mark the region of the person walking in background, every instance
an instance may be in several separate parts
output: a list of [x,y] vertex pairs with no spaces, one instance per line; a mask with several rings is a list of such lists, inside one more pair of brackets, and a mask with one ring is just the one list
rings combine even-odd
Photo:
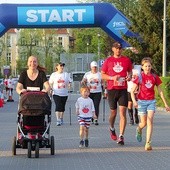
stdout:
[[[147,151],[152,150],[151,139],[152,134],[153,130],[153,120],[156,107],[155,92],[154,86],[155,87],[156,85],[159,94],[162,99],[163,102],[167,111],[170,111],[170,108],[167,103],[164,96],[163,92],[161,88],[162,81],[154,71],[151,64],[152,62],[150,58],[143,58],[141,62],[142,70],[143,70],[139,76],[137,76],[139,77],[132,82],[134,82],[133,87],[131,91],[131,95],[134,106],[134,107],[138,108],[138,113],[140,117],[140,122],[136,130],[136,137],[139,143],[140,142],[142,141],[142,129],[147,126],[146,135],[146,139],[145,150]],[[138,101],[136,101],[135,92],[135,90],[139,85]]]
[[9,76],[5,75],[4,83],[6,94],[7,97],[8,95],[8,90],[9,92],[8,85],[8,77]]
[[15,84],[12,78],[12,76],[9,76],[9,79],[7,81],[7,85],[9,92],[9,94],[10,92],[12,97],[13,95],[14,84]]
[[116,140],[117,140],[117,137],[114,125],[115,123],[117,112],[117,102],[119,105],[119,113],[120,117],[119,128],[120,128],[119,137],[117,143],[121,145],[124,145],[124,135],[126,124],[126,112],[128,104],[127,83],[127,81],[130,81],[132,77],[132,64],[130,58],[121,55],[122,50],[122,46],[119,42],[115,42],[112,47],[113,55],[105,59],[105,60],[101,69],[102,80],[103,79],[107,81],[108,99],[110,110],[110,115],[109,119],[110,127],[110,131],[111,139]]
[[[133,65],[132,74],[132,80],[128,81],[127,80],[127,85],[128,89],[127,87],[128,97],[128,110],[129,118],[130,120],[129,125],[134,125],[134,121],[137,125],[139,123],[138,112],[137,108],[135,108],[134,109],[132,100],[131,95],[131,90],[133,86],[133,81],[141,72],[141,66],[139,65],[135,65],[135,61],[134,63],[133,59],[131,59]],[[138,89],[138,87],[135,92],[136,97],[137,97]],[[135,111],[135,114],[132,113]],[[137,98],[136,99],[137,101]]]
[[91,98],[89,97],[90,91],[89,87],[85,86],[82,86],[80,89],[80,91],[81,97],[78,98],[75,105],[76,109],[76,113],[78,117],[78,121],[80,126],[79,132],[80,138],[80,142],[79,147],[81,148],[85,146],[86,147],[90,146],[89,145],[89,141],[88,137],[89,135],[89,130],[90,124],[92,117],[96,118],[94,104]]
[[[92,61],[90,65],[91,70],[88,72],[86,72],[81,82],[81,84],[87,85],[90,89],[90,93],[89,97],[93,100],[95,109],[96,119],[94,120],[94,124],[97,125],[98,125],[99,111],[99,107],[101,99],[102,91],[102,83],[101,74],[98,70],[98,66],[96,61]],[[92,117],[92,121],[93,123],[93,119]]]
[[63,124],[63,119],[65,108],[66,103],[68,96],[68,88],[70,88],[72,80],[71,79],[69,73],[65,72],[64,73],[64,68],[65,64],[60,62],[56,64],[56,71],[52,73],[49,79],[49,82],[51,87],[53,91],[52,94],[53,94],[53,98],[55,103],[55,112],[57,120],[57,126],[59,126]]

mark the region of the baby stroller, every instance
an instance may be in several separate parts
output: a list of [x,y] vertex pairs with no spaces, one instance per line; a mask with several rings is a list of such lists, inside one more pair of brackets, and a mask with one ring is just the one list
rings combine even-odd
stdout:
[[50,136],[51,113],[51,102],[50,98],[47,93],[42,92],[38,91],[29,91],[31,92],[26,92],[21,95],[20,98],[18,114],[17,119],[17,136],[14,136],[12,150],[12,154],[16,156],[16,148],[19,148],[28,149],[27,155],[29,159],[30,157],[31,159],[31,151],[35,151],[35,158],[39,158],[39,148],[50,148],[51,150],[51,155],[55,155],[54,136]]

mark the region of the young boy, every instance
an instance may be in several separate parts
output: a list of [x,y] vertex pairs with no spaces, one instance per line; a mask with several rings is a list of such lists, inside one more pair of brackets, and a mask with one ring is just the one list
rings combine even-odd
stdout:
[[81,97],[78,98],[76,103],[75,105],[76,109],[76,113],[78,116],[78,120],[80,127],[79,133],[80,137],[80,142],[79,147],[82,148],[85,144],[85,147],[88,147],[89,145],[88,135],[89,133],[89,129],[92,117],[96,118],[95,114],[95,110],[93,102],[91,98],[89,98],[90,90],[87,86],[84,86],[80,88],[80,91]]

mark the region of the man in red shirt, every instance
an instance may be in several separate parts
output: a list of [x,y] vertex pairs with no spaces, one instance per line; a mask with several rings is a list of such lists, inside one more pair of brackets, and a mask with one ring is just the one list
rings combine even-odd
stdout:
[[132,64],[130,58],[121,55],[122,50],[122,46],[119,42],[115,42],[112,47],[113,55],[113,56],[108,57],[103,64],[101,71],[102,79],[106,80],[107,81],[108,99],[110,110],[110,115],[109,119],[110,127],[110,131],[111,139],[116,140],[117,140],[117,136],[115,130],[114,125],[117,113],[117,103],[119,104],[119,108],[120,122],[119,121],[120,132],[119,137],[117,143],[121,145],[124,145],[124,138],[123,136],[125,131],[126,123],[126,111],[128,103],[127,88],[127,81],[131,80],[132,72]]

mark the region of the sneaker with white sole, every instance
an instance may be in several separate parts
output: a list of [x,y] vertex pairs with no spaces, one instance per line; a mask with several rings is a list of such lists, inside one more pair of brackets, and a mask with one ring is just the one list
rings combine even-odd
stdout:
[[136,132],[136,138],[138,142],[141,142],[142,140],[142,131],[138,129],[140,128],[137,127]]
[[79,144],[79,148],[83,148],[84,146],[84,141],[82,139]]
[[117,143],[117,144],[122,145],[124,145],[124,137],[121,135],[118,140]]

